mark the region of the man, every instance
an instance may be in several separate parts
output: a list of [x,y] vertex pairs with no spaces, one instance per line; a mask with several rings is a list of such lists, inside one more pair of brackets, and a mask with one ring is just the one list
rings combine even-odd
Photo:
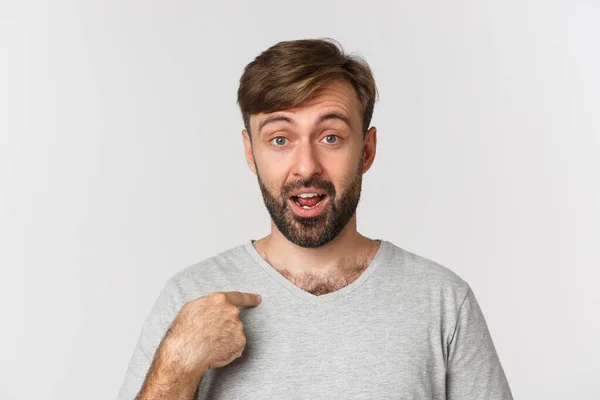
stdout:
[[276,399],[353,398],[452,399],[513,399],[482,312],[469,285],[452,271],[436,263],[409,252],[385,240],[373,240],[358,233],[356,219],[363,174],[372,166],[376,151],[376,127],[369,127],[377,92],[372,73],[364,60],[347,55],[331,40],[298,40],[278,43],[261,54],[244,69],[237,95],[245,126],[242,132],[247,163],[256,176],[271,220],[271,234],[236,247],[180,271],[167,282],[144,325],[120,392],[119,399]]

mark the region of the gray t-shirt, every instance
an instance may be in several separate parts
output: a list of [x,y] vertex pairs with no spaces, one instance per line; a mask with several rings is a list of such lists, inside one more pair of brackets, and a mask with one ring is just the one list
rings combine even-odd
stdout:
[[512,399],[512,395],[482,312],[469,285],[450,269],[402,249],[388,241],[383,241],[373,260],[359,278],[340,290],[319,296],[306,292],[288,280],[263,259],[249,240],[244,244],[181,270],[167,281],[143,327],[128,367],[118,400],[133,400],[140,390],[159,343],[182,306],[187,302],[214,292],[239,291],[261,294],[263,302],[256,307],[239,309],[247,341],[243,355],[226,366],[208,371],[201,380],[198,399],[455,399]]

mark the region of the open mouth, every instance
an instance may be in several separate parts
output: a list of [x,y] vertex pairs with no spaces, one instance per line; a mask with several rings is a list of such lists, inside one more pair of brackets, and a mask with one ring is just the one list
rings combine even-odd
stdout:
[[290,197],[290,202],[295,213],[301,216],[306,217],[310,217],[317,216],[323,209],[328,200],[328,196],[326,194],[310,193],[302,193],[302,194]]
[[300,207],[307,209],[311,209],[317,206],[325,199],[326,195],[324,194],[303,194],[296,196],[292,196],[291,199]]

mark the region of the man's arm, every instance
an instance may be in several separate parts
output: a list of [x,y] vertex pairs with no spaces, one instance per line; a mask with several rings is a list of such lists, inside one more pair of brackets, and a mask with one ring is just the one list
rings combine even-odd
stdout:
[[454,334],[448,346],[448,361],[446,377],[447,391],[447,400],[473,400],[478,399],[495,400],[513,400],[510,388],[496,351],[483,314],[470,287],[459,310]]
[[246,344],[246,340],[240,315],[239,307],[257,307],[262,301],[259,295],[236,291],[216,292],[185,302],[177,285],[167,282],[145,323],[127,370],[125,379],[118,397],[119,400],[144,399],[191,399],[203,376],[212,368],[218,368],[229,364],[241,356]]
[[[149,373],[154,363],[164,365],[161,361],[165,358],[158,358],[158,349],[177,314],[185,301],[177,291],[177,286],[167,282],[160,293],[144,323],[136,345],[128,365],[118,396],[118,400],[134,400],[148,377]],[[168,371],[163,368],[155,371],[158,380],[156,382],[163,385],[168,379]]]
[[168,331],[157,351],[143,385],[135,400],[192,400],[197,398],[200,382],[206,371],[202,371],[202,373],[195,373],[187,371],[183,368],[181,363],[168,351]]

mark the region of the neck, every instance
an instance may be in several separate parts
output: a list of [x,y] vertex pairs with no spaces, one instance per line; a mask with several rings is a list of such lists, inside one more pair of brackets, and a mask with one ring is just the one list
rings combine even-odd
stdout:
[[291,242],[284,237],[271,220],[271,234],[253,243],[260,255],[270,263],[275,263],[274,267],[283,267],[292,274],[306,274],[323,275],[332,274],[350,268],[356,268],[356,264],[368,264],[375,254],[379,246],[379,242],[368,238],[357,232],[355,215],[341,233],[333,240],[320,248],[303,248]]

